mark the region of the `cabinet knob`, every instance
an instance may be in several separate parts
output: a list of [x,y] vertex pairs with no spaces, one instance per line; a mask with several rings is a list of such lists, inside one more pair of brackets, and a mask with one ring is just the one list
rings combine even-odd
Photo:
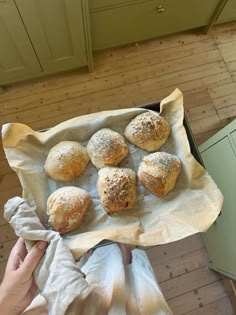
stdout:
[[163,13],[165,9],[164,8],[162,5],[158,5],[157,10],[158,13]]

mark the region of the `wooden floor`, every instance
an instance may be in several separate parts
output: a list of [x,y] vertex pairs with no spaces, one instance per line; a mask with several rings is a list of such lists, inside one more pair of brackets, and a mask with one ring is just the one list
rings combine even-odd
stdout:
[[[207,36],[196,31],[141,43],[123,48],[114,49],[95,54],[95,71],[90,74],[83,70],[32,83],[22,84],[8,88],[0,97],[0,123],[19,122],[27,124],[35,129],[40,129],[53,126],[62,121],[79,115],[102,110],[134,106],[162,98],[170,93],[177,87],[184,92],[185,109],[198,144],[203,142],[235,118],[236,114],[236,22],[215,27]],[[165,296],[175,315],[185,314],[198,315],[232,315],[233,311],[223,286],[221,276],[209,270],[207,266],[208,258],[200,235],[195,235],[179,242],[162,246],[147,250]],[[15,236],[10,227],[3,218],[3,206],[7,199],[20,193],[21,189],[15,174],[11,170],[6,162],[2,148],[0,148],[0,226],[0,277],[2,277],[8,255],[15,241]]]

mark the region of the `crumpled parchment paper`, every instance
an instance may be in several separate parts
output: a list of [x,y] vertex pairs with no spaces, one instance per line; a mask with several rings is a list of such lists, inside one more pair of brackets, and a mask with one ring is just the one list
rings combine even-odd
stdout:
[[[16,171],[23,187],[23,197],[30,203],[35,205],[36,211],[43,225],[47,228],[46,202],[49,195],[58,188],[68,185],[75,185],[88,191],[92,198],[92,202],[79,228],[63,236],[64,241],[75,257],[79,257],[87,250],[104,239],[145,246],[161,244],[175,241],[195,233],[207,230],[217,217],[222,207],[223,197],[220,191],[205,169],[195,160],[190,151],[189,143],[183,123],[184,111],[182,94],[177,88],[173,93],[162,101],[160,108],[161,115],[167,119],[171,126],[171,134],[167,142],[159,151],[164,151],[175,154],[180,158],[182,165],[182,170],[174,190],[162,198],[154,196],[138,182],[136,203],[133,209],[122,211],[111,216],[107,214],[101,206],[96,186],[98,177],[96,168],[90,163],[84,173],[71,183],[57,182],[49,178],[44,171],[44,164],[49,150],[60,141],[67,140],[79,141],[82,145],[86,145],[90,137],[98,130],[105,127],[110,128],[122,134],[126,126],[133,117],[147,110],[140,108],[125,109],[101,112],[78,117],[60,124],[45,132],[37,132],[25,125],[14,123],[4,125],[2,131],[4,149],[10,166]],[[141,158],[149,153],[129,143],[130,155],[121,162],[120,167],[130,167],[137,171]]]

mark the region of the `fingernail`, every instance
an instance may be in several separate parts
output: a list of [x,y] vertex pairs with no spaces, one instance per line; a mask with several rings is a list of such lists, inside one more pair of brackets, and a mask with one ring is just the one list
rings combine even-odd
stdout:
[[37,244],[37,248],[41,250],[43,250],[47,247],[48,243],[44,241],[39,241]]

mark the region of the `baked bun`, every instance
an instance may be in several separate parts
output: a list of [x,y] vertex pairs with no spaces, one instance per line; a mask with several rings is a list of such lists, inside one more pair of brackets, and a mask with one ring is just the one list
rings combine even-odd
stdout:
[[150,152],[158,150],[166,141],[170,133],[170,127],[168,122],[164,118],[157,114],[148,111],[137,116],[127,125],[124,133],[126,138],[132,143],[138,147],[145,150]]
[[55,180],[62,181],[72,181],[82,173],[86,167],[88,163],[89,159],[86,149],[82,145],[77,142],[71,141],[62,141],[56,145],[50,150],[45,163],[45,170],[48,176]]
[[109,167],[105,167],[98,172],[99,177],[98,179],[97,186],[103,208],[109,213],[116,212],[125,209],[129,209],[133,207],[135,202],[136,196],[136,174],[132,169],[126,168]]
[[49,216],[49,223],[53,228],[55,230],[62,234],[71,231],[79,226],[81,222],[85,212],[90,202],[90,195],[84,190],[77,187],[69,186],[67,187],[63,187],[57,190],[50,195],[47,201],[47,213]]
[[89,156],[91,160],[95,167],[99,169],[106,166],[115,166],[119,164],[128,154],[128,147],[123,137],[118,133],[112,130],[107,128],[103,128],[95,133],[91,138],[88,143],[87,148]]
[[162,152],[157,152],[148,155],[143,158],[139,167],[138,172],[138,178],[147,189],[154,194],[158,196],[162,196],[167,194],[169,192],[175,187],[177,179],[181,170],[181,163],[179,159],[174,155],[168,153]]

